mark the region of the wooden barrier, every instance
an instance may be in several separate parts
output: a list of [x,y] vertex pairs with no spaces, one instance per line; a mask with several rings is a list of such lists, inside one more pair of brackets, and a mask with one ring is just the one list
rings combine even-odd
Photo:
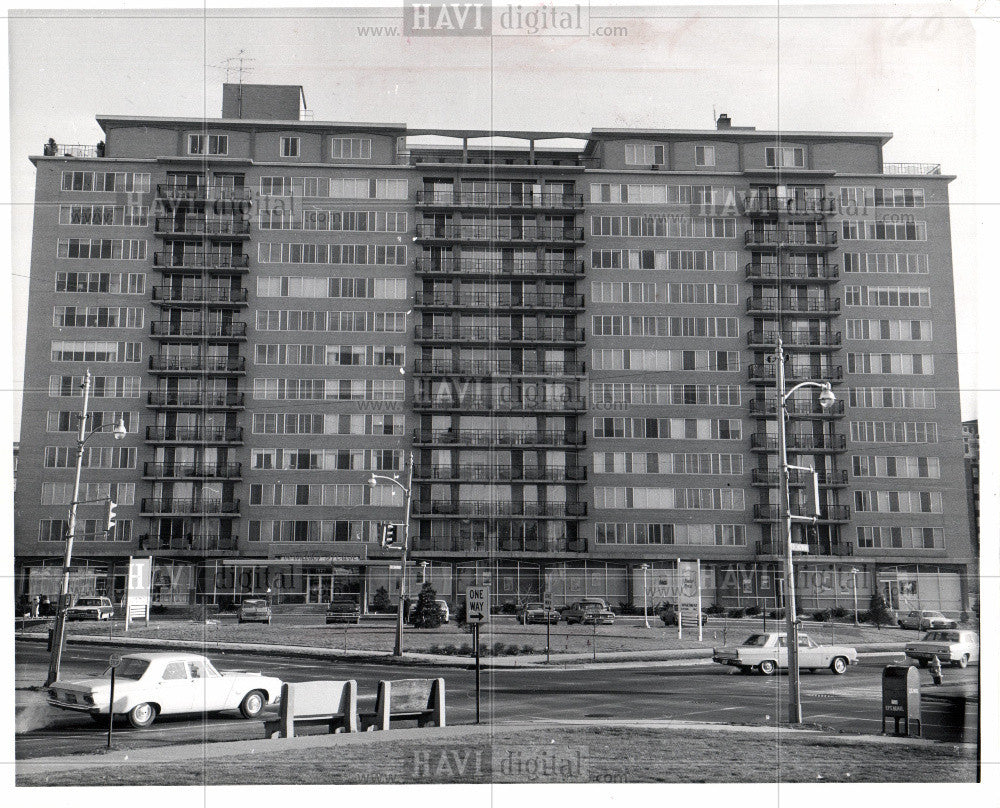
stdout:
[[374,712],[360,715],[360,725],[362,729],[370,731],[375,729],[388,730],[393,720],[416,720],[418,727],[430,725],[442,727],[446,726],[445,713],[445,679],[426,679],[383,680],[379,682]]
[[279,735],[285,738],[294,738],[296,727],[309,726],[326,726],[332,734],[339,731],[358,732],[357,693],[357,684],[355,680],[341,681],[314,681],[283,684],[278,718],[265,721],[265,737],[270,738]]

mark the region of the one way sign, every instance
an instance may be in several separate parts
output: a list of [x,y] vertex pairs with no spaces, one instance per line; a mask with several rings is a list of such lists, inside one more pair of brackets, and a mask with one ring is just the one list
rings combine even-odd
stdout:
[[487,619],[489,614],[488,610],[489,588],[485,586],[473,586],[467,588],[466,599],[466,622],[472,624],[478,624]]

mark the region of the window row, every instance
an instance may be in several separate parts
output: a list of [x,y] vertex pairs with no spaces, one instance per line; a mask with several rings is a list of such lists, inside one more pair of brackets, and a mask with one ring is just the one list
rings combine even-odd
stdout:
[[929,341],[933,339],[932,320],[871,320],[849,319],[846,322],[846,335],[848,339],[861,340]]
[[845,273],[862,274],[929,274],[929,258],[928,254],[912,253],[856,253],[844,252],[843,257],[843,265]]
[[393,245],[280,243],[262,242],[258,246],[258,259],[260,263],[346,264],[404,266],[406,262],[406,247]]
[[900,221],[843,220],[842,225],[842,235],[843,239],[864,240],[904,240],[925,241],[927,237],[926,222],[906,221]]
[[642,474],[738,475],[743,473],[743,456],[739,454],[706,453],[604,452],[593,452],[593,469],[595,473]]
[[655,204],[680,204],[726,206],[735,207],[735,186],[643,184],[623,183],[591,183],[590,188],[590,203]]
[[55,274],[55,291],[73,293],[130,294],[143,295],[146,290],[146,273],[138,273],[102,272],[98,271],[88,272],[74,272],[60,271]]
[[253,383],[253,399],[258,400],[317,400],[340,401],[402,401],[404,397],[404,382],[400,380],[362,380],[310,379],[294,378],[290,379],[256,378]]
[[874,387],[870,388],[857,387],[849,389],[849,403],[851,407],[860,408],[887,409],[936,409],[936,391],[932,389],[917,388]]
[[945,545],[945,536],[944,529],[939,527],[910,527],[858,526],[857,531],[857,543],[859,548],[876,549],[880,548],[893,549],[942,549]]
[[359,542],[380,540],[376,522],[359,520],[256,520],[250,519],[248,523],[248,542]]
[[920,287],[883,287],[845,286],[845,301],[848,306],[916,307],[929,308],[931,304],[930,288]]
[[257,278],[257,297],[343,298],[364,299],[402,300],[407,298],[407,280],[399,278],[327,277],[282,276],[265,276]]
[[119,205],[98,205],[62,205],[59,209],[59,225],[120,226],[134,226],[147,227],[149,222],[149,206]]
[[[74,540],[86,542],[102,541],[115,542],[129,542],[133,540],[132,520],[124,519],[118,519],[112,531],[105,531],[106,524],[104,519],[78,519]],[[56,542],[65,543],[68,532],[68,520],[43,519],[39,521],[39,528],[38,541],[43,542]]]
[[869,512],[886,513],[942,513],[942,497],[940,492],[890,491],[854,491],[854,506],[857,513]]
[[682,215],[657,214],[642,216],[591,216],[591,235],[598,236],[692,238],[736,238],[736,219],[728,217],[713,217]]
[[742,437],[742,423],[739,419],[648,418],[604,417],[593,419],[594,438],[658,439],[706,439],[737,440]]
[[853,456],[852,461],[853,476],[860,478],[921,478],[940,479],[940,459],[935,457],[899,456]]
[[938,425],[934,422],[903,422],[851,421],[850,426],[851,440],[856,443],[881,443],[892,444],[915,443],[938,443]]
[[401,346],[374,346],[287,344],[258,344],[254,346],[255,363],[263,365],[309,365],[332,366],[381,366],[402,367],[405,361],[405,349]]
[[[104,469],[132,469],[136,467],[136,447],[86,447],[83,453],[83,466],[87,468]],[[65,447],[47,446],[44,450],[43,466],[47,468],[70,468],[76,465],[76,447]]]
[[735,317],[688,317],[601,315],[593,315],[592,320],[592,336],[696,337],[739,338],[739,319]]
[[[77,501],[110,499],[120,506],[129,506],[135,504],[135,483],[85,483],[80,485]],[[41,489],[41,505],[70,505],[74,497],[74,484],[70,482],[43,482]]]
[[680,250],[592,250],[591,261],[593,269],[678,270],[676,271],[735,271],[737,267],[737,252],[731,251]]
[[934,375],[934,356],[930,354],[903,354],[847,353],[847,373],[866,373],[912,375]]
[[[88,414],[88,426],[90,430],[116,425],[122,420],[128,433],[137,433],[139,428],[139,413],[135,411],[111,411],[91,410]],[[46,425],[46,431],[52,433],[78,433],[80,414],[79,410],[47,411]]]
[[405,233],[407,229],[407,216],[406,212],[380,211],[353,211],[308,209],[298,210],[273,206],[259,212],[259,227],[263,230],[297,230],[331,232],[364,232]]
[[591,388],[591,396],[593,405],[656,405],[671,404],[682,405],[697,404],[721,406],[741,406],[741,387],[736,385],[656,384],[622,383],[592,383]]
[[594,486],[594,509],[680,509],[703,510],[745,510],[744,493],[743,489],[695,488],[610,487]]
[[142,193],[150,191],[151,183],[151,177],[150,173],[120,172],[68,171],[63,171],[61,178],[61,190],[66,191],[74,191],[128,193]]
[[[94,375],[91,379],[90,397],[95,398],[140,398],[141,377],[133,376],[110,376]],[[70,375],[64,376],[52,375],[49,379],[49,397],[78,397],[83,395],[82,386],[84,377]]]
[[925,193],[923,188],[896,188],[888,187],[856,186],[856,187],[840,187],[840,196],[841,204],[845,206],[884,207],[908,207],[923,208],[925,204]]
[[680,524],[658,523],[617,523],[597,522],[595,526],[595,540],[597,544],[675,545],[720,546],[746,546],[746,526],[734,524]]
[[632,282],[601,282],[593,281],[591,287],[591,299],[593,303],[651,303],[678,302],[689,303],[728,302],[731,295],[733,304],[737,302],[738,286],[731,284],[711,284]]
[[394,486],[385,485],[371,486],[366,483],[352,484],[264,484],[254,483],[249,486],[249,505],[254,506],[357,506],[361,505],[388,506],[400,505],[402,497],[400,491]]
[[276,448],[269,449],[253,449],[251,455],[251,464],[253,469],[262,470],[331,470],[398,471],[402,469],[403,461],[403,453],[398,450],[355,450]]
[[740,351],[713,351],[630,349],[592,349],[592,370],[635,370],[658,371],[681,370],[712,372],[735,372],[740,370]]
[[402,312],[267,310],[257,310],[256,315],[256,330],[261,331],[310,331],[400,333],[405,331],[406,314]]
[[260,192],[262,196],[293,196],[313,198],[369,199],[408,200],[408,181],[404,179],[334,178],[322,177],[307,177],[265,176],[260,179]]
[[71,306],[55,306],[53,310],[53,327],[116,328],[132,328],[139,329],[143,328],[145,311],[142,307],[92,306],[81,307]]
[[285,434],[368,435],[397,436],[403,434],[405,427],[405,417],[400,415],[358,414],[286,413],[254,413],[252,417],[252,434]]
[[142,342],[80,341],[52,341],[51,346],[51,352],[50,357],[52,362],[121,362],[125,363],[140,362],[142,358]]
[[63,259],[99,259],[122,260],[145,260],[147,256],[147,240],[133,239],[58,239],[57,244],[57,257]]

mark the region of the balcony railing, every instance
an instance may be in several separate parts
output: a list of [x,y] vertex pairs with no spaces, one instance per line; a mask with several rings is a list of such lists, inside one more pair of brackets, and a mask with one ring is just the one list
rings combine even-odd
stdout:
[[154,391],[148,392],[147,401],[151,407],[179,407],[202,408],[240,408],[244,406],[245,394],[241,392],[208,392],[186,391]]
[[841,311],[841,301],[837,299],[825,299],[813,298],[801,299],[785,296],[780,299],[780,309],[778,297],[747,297],[747,312],[753,314],[758,313],[771,314],[780,312],[795,313],[824,314],[835,314]]
[[152,300],[156,302],[242,304],[247,303],[248,297],[247,289],[241,288],[219,287],[175,287],[166,285],[152,287]]
[[417,306],[446,308],[461,307],[488,309],[515,309],[519,308],[538,309],[567,309],[584,307],[584,296],[579,294],[543,293],[518,295],[493,293],[458,293],[449,291],[428,293],[417,289],[414,302]]
[[188,216],[184,217],[162,216],[155,219],[155,232],[160,234],[182,236],[245,236],[250,234],[250,221],[246,218],[222,219],[208,218],[204,216]]
[[414,478],[424,480],[463,480],[477,482],[542,481],[565,483],[570,482],[584,482],[586,478],[586,467],[536,466],[517,467],[510,465],[418,465],[414,466]]
[[[786,402],[785,409],[791,417],[833,417],[842,416],[845,411],[844,400],[836,400],[829,407],[823,408],[818,402],[800,401],[791,399]],[[772,400],[762,401],[758,399],[749,399],[749,412],[752,416],[765,417],[774,417],[777,411],[776,402]]]
[[[827,542],[819,543],[809,542],[809,556],[850,556],[854,555],[853,542]],[[785,548],[782,543],[763,541],[757,541],[756,546],[756,552],[758,556],[785,556]]]
[[[843,380],[843,366],[827,367],[808,367],[788,366],[785,372],[785,381],[810,381],[808,380],[838,382]],[[756,364],[748,366],[748,377],[750,381],[774,381],[776,377],[775,367],[771,364],[760,365]]]
[[171,372],[195,372],[230,373],[243,373],[246,369],[246,361],[244,357],[202,357],[180,356],[150,356],[149,361],[149,367],[150,371]]
[[247,255],[215,251],[189,251],[182,253],[176,253],[169,251],[154,252],[154,266],[166,268],[221,269],[244,269],[249,267],[249,259]]
[[212,443],[240,443],[243,439],[243,427],[183,426],[147,426],[146,431],[146,440],[152,442]]
[[428,500],[414,499],[413,504],[413,513],[419,515],[462,516],[479,516],[488,517],[493,516],[567,518],[580,518],[587,516],[587,503],[569,503],[547,504],[531,502],[474,501]]
[[420,223],[416,227],[416,238],[422,240],[486,241],[521,242],[582,242],[584,238],[582,227],[568,226],[526,226],[522,227],[465,225],[441,225]]
[[140,543],[143,549],[151,550],[189,552],[201,553],[210,552],[232,552],[238,549],[238,538],[234,536],[220,536],[219,534],[198,532],[177,536],[156,536],[149,534],[140,535]]
[[412,406],[418,410],[513,412],[580,412],[586,409],[585,398],[548,396],[541,395],[520,399],[506,397],[494,398],[486,396],[462,396],[446,399],[437,392],[424,398],[418,395],[414,398]]
[[416,196],[416,206],[437,207],[500,208],[549,209],[581,209],[584,203],[583,196],[578,194],[548,193],[530,193],[518,194],[494,192],[468,192],[459,190],[437,191],[418,190]]
[[240,507],[240,500],[227,500],[215,498],[192,498],[188,499],[176,498],[143,498],[141,506],[141,514],[193,514],[197,513],[214,514],[239,513]]
[[252,202],[253,192],[250,187],[230,187],[213,184],[191,185],[166,183],[157,185],[156,192],[158,197],[172,200],[199,201],[229,200],[233,201]]
[[790,229],[756,231],[752,230],[745,231],[745,245],[749,247],[791,247],[830,248],[836,246],[838,235],[835,230],[819,229]]
[[[831,505],[820,508],[819,522],[844,522],[850,520],[850,507],[845,505]],[[755,520],[760,521],[777,522],[779,518],[779,509],[777,505],[763,504],[754,504],[753,515]]]
[[[819,485],[826,487],[841,487],[847,485],[848,480],[846,470],[836,470],[834,471],[818,471],[818,477]],[[751,480],[753,485],[765,485],[771,487],[779,486],[779,474],[778,470],[753,469]],[[789,469],[789,484],[797,486],[807,484],[809,475],[796,469]]]
[[196,478],[237,478],[241,476],[242,463],[165,463],[145,462],[144,467],[144,476],[165,479]]
[[567,430],[455,430],[451,429],[435,430],[416,429],[413,433],[413,442],[417,444],[456,446],[464,445],[481,447],[496,446],[583,446],[586,442],[586,432]]
[[[784,347],[803,348],[824,348],[835,349],[842,345],[842,337],[841,332],[818,334],[806,331],[786,331],[780,331]],[[747,333],[747,342],[749,346],[759,346],[772,347],[776,345],[778,330],[753,330]]]
[[583,260],[546,259],[525,261],[517,260],[489,259],[417,257],[415,268],[417,273],[430,274],[467,274],[505,276],[578,276],[584,274],[585,266]]
[[553,326],[527,327],[520,328],[489,326],[429,326],[420,324],[415,327],[415,339],[425,341],[507,342],[573,342],[582,343],[584,339],[584,328],[565,328]]
[[780,265],[773,263],[749,263],[745,265],[745,275],[748,280],[776,280],[780,277],[781,281],[834,281],[840,278],[839,265],[823,263],[811,265],[792,264]]
[[150,334],[154,337],[228,338],[242,338],[247,336],[247,323],[238,321],[220,323],[206,322],[177,322],[162,320],[150,322]]
[[570,375],[585,375],[585,363],[568,361],[564,362],[526,361],[517,362],[490,360],[460,360],[456,361],[442,360],[416,359],[414,363],[414,373],[426,375],[453,375],[493,376],[540,375],[547,376]]
[[775,216],[779,214],[785,214],[795,217],[819,217],[831,214],[836,212],[835,200],[821,195],[811,197],[797,196],[784,196],[767,193],[749,193],[744,200],[744,213],[748,216]]
[[484,537],[485,538],[433,535],[418,536],[412,538],[412,548],[415,552],[428,553],[460,553],[464,555],[476,555],[522,553],[529,553],[533,555],[552,554],[587,553],[587,539],[546,538]]
[[[786,444],[789,451],[803,452],[816,451],[842,451],[846,449],[846,437],[840,434],[830,435],[813,435],[792,433],[787,435]],[[751,433],[751,449],[757,450],[778,451],[779,447],[778,436],[760,433]]]
[[96,144],[59,144],[52,140],[43,145],[42,152],[43,156],[84,158],[103,158],[105,155],[105,146],[103,142]]
[[940,164],[926,163],[883,163],[883,173],[889,175],[937,175],[941,174],[941,169]]

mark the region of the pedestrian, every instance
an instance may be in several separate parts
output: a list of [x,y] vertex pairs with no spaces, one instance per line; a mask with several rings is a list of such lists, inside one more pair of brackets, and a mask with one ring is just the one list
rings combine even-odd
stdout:
[[37,595],[31,597],[31,617],[35,618],[39,617],[40,607],[40,597]]
[[941,663],[937,655],[933,655],[929,665],[930,672],[933,684],[938,685],[942,685],[942,670]]
[[48,596],[44,595],[40,597],[39,608],[39,612],[40,616],[50,616],[50,602]]
[[404,622],[408,622],[411,608],[411,603],[410,599],[407,595],[403,600],[403,618]]

